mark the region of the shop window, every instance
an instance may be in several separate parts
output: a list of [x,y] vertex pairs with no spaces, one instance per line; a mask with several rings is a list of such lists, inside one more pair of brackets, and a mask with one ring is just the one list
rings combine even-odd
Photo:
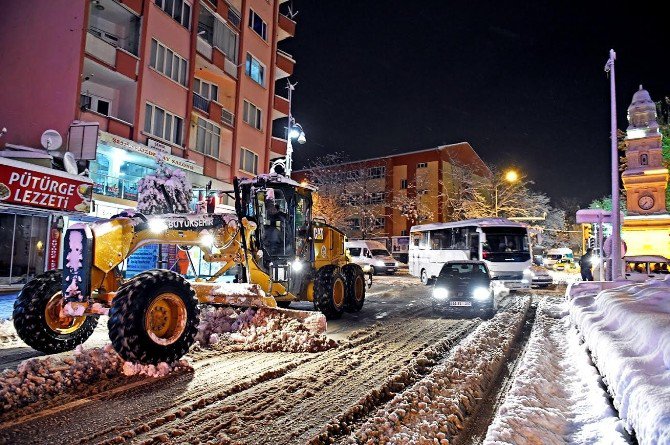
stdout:
[[4,213],[0,215],[0,248],[4,254],[0,256],[0,285],[23,284],[45,271],[45,258],[47,239],[48,217],[17,215]]

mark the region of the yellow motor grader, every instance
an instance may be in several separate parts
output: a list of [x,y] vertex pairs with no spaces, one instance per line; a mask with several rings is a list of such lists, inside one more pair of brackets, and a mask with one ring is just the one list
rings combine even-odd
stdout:
[[[129,212],[90,224],[75,224],[68,229],[64,237],[63,270],[53,270],[36,277],[24,286],[14,305],[14,324],[20,338],[33,348],[49,354],[74,349],[91,335],[101,314],[109,314],[109,336],[116,351],[126,360],[144,363],[172,362],[183,356],[193,344],[199,322],[199,303],[205,304],[276,308],[289,316],[304,319],[319,313],[284,309],[293,301],[309,301],[328,319],[339,318],[344,311],[357,312],[363,307],[365,296],[365,279],[361,267],[347,261],[344,245],[345,237],[341,231],[312,216],[312,188],[276,174],[234,181],[235,211],[229,213],[171,214],[150,216]],[[148,244],[172,244],[184,249],[199,245],[207,262],[221,264],[220,269],[208,279],[188,280],[176,271],[158,269],[145,271],[128,280],[123,279],[119,267],[137,249]],[[238,283],[220,283],[222,275],[233,267],[238,267]]]

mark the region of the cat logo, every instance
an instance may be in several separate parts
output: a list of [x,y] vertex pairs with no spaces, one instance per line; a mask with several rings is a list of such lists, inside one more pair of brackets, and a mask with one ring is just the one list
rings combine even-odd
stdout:
[[314,240],[318,241],[322,241],[324,238],[324,228],[322,227],[315,227],[314,230]]

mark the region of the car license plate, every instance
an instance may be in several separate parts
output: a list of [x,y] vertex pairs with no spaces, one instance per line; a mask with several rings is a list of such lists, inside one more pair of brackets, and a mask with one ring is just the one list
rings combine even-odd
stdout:
[[450,304],[450,306],[467,307],[471,306],[472,304],[471,302],[467,301],[451,301]]

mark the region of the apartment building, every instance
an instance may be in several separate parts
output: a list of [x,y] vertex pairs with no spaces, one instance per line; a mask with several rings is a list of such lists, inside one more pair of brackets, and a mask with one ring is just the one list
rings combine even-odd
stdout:
[[316,182],[320,193],[329,196],[336,196],[344,210],[345,229],[351,238],[361,238],[407,236],[412,224],[449,221],[448,194],[458,189],[459,170],[467,169],[480,177],[490,176],[491,172],[468,142],[461,143],[361,160],[315,169],[295,171],[292,176],[299,181]]
[[[0,128],[7,127],[7,132],[0,140],[0,155],[25,164],[28,170],[38,157],[42,166],[49,166],[40,140],[44,130],[55,130],[64,140],[58,156],[68,150],[80,163],[80,171],[87,165],[93,185],[92,208],[78,218],[108,217],[136,204],[138,180],[156,169],[156,154],[161,154],[167,164],[185,170],[199,198],[206,188],[231,190],[232,178],[267,172],[271,160],[286,154],[286,140],[272,136],[272,122],[289,114],[283,79],[291,75],[296,60],[278,48],[282,40],[294,36],[296,24],[288,15],[286,0],[53,0],[41,2],[10,0],[6,6],[0,31],[3,62],[0,66]],[[3,228],[14,227],[18,216],[31,215],[28,232],[48,233],[47,228],[63,209],[2,202]],[[5,230],[0,236],[14,238],[16,230]],[[12,265],[0,275],[12,275]],[[27,276],[40,268],[26,268]],[[78,217],[61,212],[72,220]],[[43,245],[49,242],[41,235]]]

